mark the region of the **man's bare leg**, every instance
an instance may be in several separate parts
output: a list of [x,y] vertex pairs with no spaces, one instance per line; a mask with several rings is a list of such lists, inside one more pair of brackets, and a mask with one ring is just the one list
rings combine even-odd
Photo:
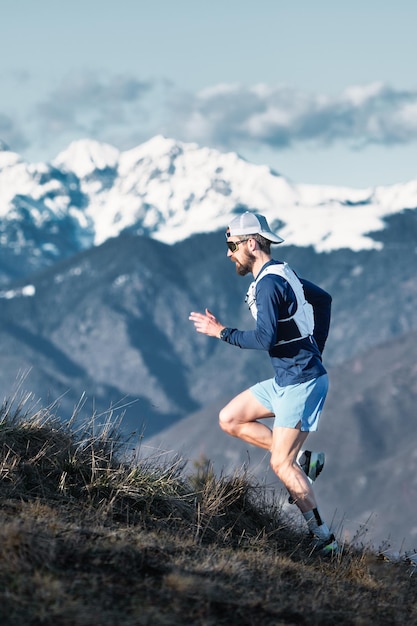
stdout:
[[221,428],[229,434],[271,452],[271,464],[272,468],[289,492],[293,500],[305,518],[308,527],[320,549],[335,553],[338,549],[337,543],[326,525],[321,518],[311,484],[297,462],[297,456],[309,433],[302,432],[299,427],[295,428],[276,427],[272,430],[257,420],[274,416],[253,396],[250,390],[246,390],[230,401],[221,411],[219,417]]
[[272,468],[288,490],[294,500],[302,511],[314,508],[316,503],[310,483],[298,464],[296,460],[297,455],[308,434],[297,429],[287,428],[274,428],[273,431],[267,426],[257,420],[274,416],[253,395],[250,390],[246,390],[231,400],[220,412],[220,425],[224,431],[251,444],[270,451]]
[[273,439],[271,451],[271,467],[285,486],[298,507],[303,513],[317,507],[316,500],[310,483],[302,470],[296,460],[299,452],[308,435],[308,432],[303,432],[298,428],[275,427],[273,430]]
[[237,437],[251,444],[271,451],[273,438],[272,430],[265,425],[256,420],[264,418],[273,417],[273,414],[266,409],[254,396],[250,390],[245,390],[234,398],[220,411],[219,418],[219,422],[222,429],[230,435]]

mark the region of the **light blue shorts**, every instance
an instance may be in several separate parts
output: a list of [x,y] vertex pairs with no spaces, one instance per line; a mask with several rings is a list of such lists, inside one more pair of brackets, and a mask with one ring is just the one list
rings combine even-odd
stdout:
[[306,382],[284,387],[279,386],[273,378],[260,382],[251,387],[250,390],[257,400],[275,416],[274,427],[283,427],[294,428],[301,422],[301,431],[316,431],[328,389],[328,376],[326,374]]

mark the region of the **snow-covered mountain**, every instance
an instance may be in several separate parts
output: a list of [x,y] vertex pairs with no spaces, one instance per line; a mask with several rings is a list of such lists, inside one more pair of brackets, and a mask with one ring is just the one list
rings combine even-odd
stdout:
[[2,244],[13,248],[13,253],[32,246],[34,255],[56,258],[68,256],[72,252],[100,244],[124,231],[130,231],[149,236],[169,244],[182,240],[193,234],[224,229],[233,214],[247,208],[261,211],[280,232],[288,245],[313,246],[318,252],[346,248],[357,250],[374,248],[382,245],[366,234],[384,229],[384,218],[404,209],[417,207],[417,180],[392,186],[362,189],[296,184],[267,167],[251,164],[234,153],[225,153],[157,136],[149,141],[123,153],[111,146],[91,140],[75,141],[50,163],[30,164],[13,152],[0,151],[0,235]]
[[417,206],[417,180],[405,184],[361,190],[334,187],[294,184],[268,167],[251,164],[234,153],[225,153],[156,136],[151,140],[131,150],[120,153],[111,146],[91,141],[74,142],[52,162],[60,170],[74,173],[80,181],[80,189],[90,199],[85,213],[94,225],[96,243],[100,243],[127,228],[139,228],[143,234],[148,234],[166,243],[171,243],[184,239],[197,232],[210,232],[224,228],[230,215],[243,207],[256,209],[264,213],[271,222],[281,225],[281,234],[288,243],[299,246],[312,245],[319,251],[348,247],[355,250],[374,247],[378,245],[365,234],[383,228],[382,219],[388,214]]

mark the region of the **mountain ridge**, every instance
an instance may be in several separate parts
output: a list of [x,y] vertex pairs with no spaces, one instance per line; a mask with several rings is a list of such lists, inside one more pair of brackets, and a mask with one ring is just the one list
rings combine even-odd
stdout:
[[[213,400],[213,389],[219,398],[227,393],[236,393],[252,379],[270,376],[269,361],[261,354],[241,351],[233,355],[220,343],[198,335],[188,320],[189,311],[210,308],[224,324],[240,328],[252,328],[253,322],[244,300],[249,277],[237,277],[233,264],[227,259],[223,232],[196,235],[171,246],[145,236],[126,233],[57,263],[25,280],[16,281],[0,292],[0,333],[3,352],[3,393],[11,389],[11,372],[16,376],[19,370],[44,371],[46,384],[37,378],[33,386],[45,403],[45,396],[58,398],[66,387],[73,390],[70,400],[75,406],[77,391],[100,399],[101,410],[125,397],[136,401],[137,412],[142,413],[148,435]],[[319,254],[311,248],[279,247],[280,253],[300,275],[320,285],[333,295],[332,325],[324,356],[326,364],[333,366],[374,348],[393,337],[399,337],[417,328],[417,288],[415,277],[417,210],[394,215],[388,220],[386,230],[374,236],[382,237],[382,250],[349,251],[345,250]],[[233,368],[224,368],[223,359],[233,358]],[[19,362],[19,350],[21,366],[9,364]]]

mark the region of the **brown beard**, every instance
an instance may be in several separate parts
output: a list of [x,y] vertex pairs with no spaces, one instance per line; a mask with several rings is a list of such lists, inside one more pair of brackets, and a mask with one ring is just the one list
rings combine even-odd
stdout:
[[234,259],[236,266],[236,271],[238,275],[243,276],[247,275],[247,274],[252,272],[253,265],[256,257],[250,253],[245,250],[244,255],[244,261],[240,262]]

